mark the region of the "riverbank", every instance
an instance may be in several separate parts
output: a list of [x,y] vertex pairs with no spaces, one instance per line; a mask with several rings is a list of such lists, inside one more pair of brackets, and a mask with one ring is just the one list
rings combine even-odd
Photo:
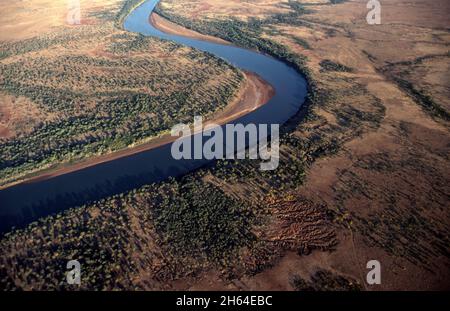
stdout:
[[[152,138],[147,142],[121,150],[69,163],[62,163],[52,167],[36,172],[32,172],[16,181],[0,186],[0,190],[6,189],[17,185],[38,182],[98,165],[104,163],[150,150],[172,143],[177,137],[171,137],[169,133],[165,133],[158,137]],[[268,102],[275,94],[273,87],[255,74],[248,72],[244,72],[245,77],[245,81],[234,97],[234,100],[227,105],[223,110],[219,111],[211,118],[207,119],[206,124],[211,123],[222,125],[232,121],[249,113],[255,110]],[[211,36],[204,35],[177,25],[161,17],[152,12],[148,20],[150,24],[162,32],[184,36],[200,40],[216,43],[230,45],[227,41]]]
[[152,13],[149,18],[150,24],[159,30],[165,33],[169,34],[178,35],[194,39],[206,41],[221,44],[232,45],[232,43],[217,37],[206,35],[200,33],[186,28],[174,23],[155,13]]
[[[2,204],[0,215],[5,221],[0,223],[0,232],[5,232],[13,226],[20,227],[53,213],[135,189],[143,185],[164,181],[171,177],[181,177],[208,164],[209,160],[181,161],[173,159],[171,152],[171,144],[165,141],[164,135],[168,133],[173,124],[168,126],[167,130],[146,138],[144,136],[133,145],[129,144],[123,146],[121,150],[104,149],[105,155],[93,153],[83,159],[79,158],[35,171],[34,175],[30,173],[16,178],[25,181],[0,191],[0,200]],[[220,123],[267,124],[283,124],[293,115],[297,113],[306,95],[306,81],[290,66],[274,58],[251,50],[229,45],[224,45],[167,34],[157,29],[149,23],[149,17],[157,2],[147,1],[130,13],[124,22],[124,29],[131,33],[137,33],[162,39],[155,42],[172,45],[172,41],[219,57],[218,62],[231,64],[240,69],[239,83],[233,87],[233,92],[225,94],[227,99],[220,107],[221,114],[215,105],[205,110],[196,110],[196,100],[202,101],[202,97],[190,102],[193,106],[189,108],[191,112],[182,122],[191,122],[193,115],[203,115],[204,125],[209,122]],[[198,74],[209,74],[213,67],[205,67],[201,57],[198,67],[188,69],[192,72],[199,70]],[[147,50],[151,50],[153,56],[158,56],[154,43],[145,47],[143,53]],[[266,80],[274,89],[260,87]],[[178,71],[167,73],[171,77],[177,77]],[[211,86],[216,86],[221,80],[211,81]],[[259,78],[254,80],[249,72],[256,74]],[[160,107],[159,113],[164,114],[165,107]],[[209,97],[208,91],[203,91],[203,96]],[[189,54],[195,59],[196,54]],[[260,92],[263,88],[268,92]],[[250,95],[240,96],[245,93]]]
[[[268,102],[273,97],[275,93],[272,87],[266,82],[253,73],[245,72],[245,84],[237,93],[234,100],[215,116],[205,122],[205,126],[212,123],[222,125],[239,118],[255,110]],[[155,138],[144,144],[107,154],[70,164],[62,165],[52,169],[33,177],[27,178],[19,182],[1,187],[0,189],[4,189],[19,184],[23,184],[37,182],[45,180],[94,166],[99,164],[108,162],[157,148],[175,141],[178,137],[173,137],[169,134],[165,134]]]
[[[177,139],[177,137],[173,137],[169,133],[156,137],[147,142],[137,146],[75,162],[62,164],[42,171],[38,173],[32,173],[27,177],[15,182],[1,186],[0,190],[6,189],[21,184],[25,184],[42,181],[66,174],[74,172],[100,164],[112,161],[160,147],[171,143]],[[248,72],[244,72],[245,78],[244,84],[236,94],[233,101],[222,110],[218,112],[213,118],[207,119],[205,125],[212,123],[222,125],[239,118],[253,111],[267,103],[275,94],[274,89],[266,82],[253,73]]]

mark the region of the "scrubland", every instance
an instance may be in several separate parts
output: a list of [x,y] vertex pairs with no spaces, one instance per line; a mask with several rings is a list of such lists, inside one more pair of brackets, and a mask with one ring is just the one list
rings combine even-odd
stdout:
[[[6,19],[0,27],[11,28],[4,38],[0,37],[0,145],[1,151],[0,174],[0,184],[5,185],[38,173],[42,170],[137,145],[170,130],[174,124],[192,122],[193,115],[211,116],[232,101],[244,82],[243,74],[226,63],[207,54],[169,42],[125,32],[116,26],[121,13],[122,1],[101,4],[81,1],[83,15],[81,25],[65,25],[66,2],[48,4],[49,12],[39,9],[47,3],[37,1],[18,4],[14,1],[5,8],[8,16],[39,21],[41,13],[59,17],[61,24],[39,25],[39,33],[29,38],[21,38],[20,23]],[[7,37],[10,32],[18,33],[18,37],[12,39]],[[31,13],[22,17],[24,10]]]
[[[263,1],[163,0],[158,9],[160,15],[188,28],[249,48],[256,49],[284,60],[306,75],[310,86],[308,101],[301,111],[282,128],[280,168],[273,172],[259,172],[257,163],[249,161],[221,161],[176,180],[155,184],[43,219],[22,230],[13,231],[1,239],[0,273],[2,286],[8,288],[66,288],[64,280],[66,258],[80,258],[88,276],[85,288],[307,290],[448,289],[450,216],[448,208],[450,188],[448,102],[448,57],[449,33],[447,1],[382,1],[382,25],[371,26],[366,23],[366,1]],[[382,285],[369,286],[365,283],[366,263],[374,258],[382,263]]]

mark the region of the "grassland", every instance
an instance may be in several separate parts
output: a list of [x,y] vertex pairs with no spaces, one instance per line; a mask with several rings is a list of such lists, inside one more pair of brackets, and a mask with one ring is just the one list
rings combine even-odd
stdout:
[[[179,179],[153,185],[43,219],[23,229],[10,232],[1,239],[0,285],[6,288],[69,288],[64,282],[65,264],[68,258],[80,258],[88,277],[84,288],[111,289],[275,289],[279,290],[448,289],[449,261],[449,145],[448,121],[444,115],[448,109],[448,48],[449,36],[445,1],[409,0],[410,7],[396,0],[386,1],[382,26],[370,26],[365,23],[366,1],[294,1],[256,0],[252,1],[184,0],[163,0],[159,10],[160,14],[189,28],[274,55],[290,63],[307,76],[311,86],[308,103],[283,129],[279,170],[263,174],[252,161],[222,161]],[[376,259],[382,262],[382,286],[368,287],[365,282],[366,261]]]

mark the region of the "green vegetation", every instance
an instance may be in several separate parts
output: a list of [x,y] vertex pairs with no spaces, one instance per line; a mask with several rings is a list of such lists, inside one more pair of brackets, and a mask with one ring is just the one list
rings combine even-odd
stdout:
[[233,270],[242,259],[239,254],[240,247],[250,246],[254,243],[255,237],[251,230],[255,217],[248,206],[243,202],[228,197],[218,188],[201,182],[201,175],[187,176],[179,181],[171,180],[155,185],[148,186],[85,206],[72,209],[56,216],[47,217],[29,225],[25,230],[19,230],[5,235],[0,242],[0,288],[5,289],[23,288],[28,290],[31,283],[42,289],[72,289],[65,280],[67,260],[78,259],[82,267],[82,289],[98,290],[111,289],[142,288],[135,279],[141,271],[151,272],[161,281],[177,278],[181,274],[194,274],[201,266],[209,265],[226,273]]
[[201,182],[201,173],[188,176],[179,183],[173,180],[160,185],[157,191],[157,200],[151,212],[156,231],[164,238],[163,242],[172,253],[177,256],[193,256],[197,258],[205,257],[209,262],[220,263],[225,266],[235,256],[238,249],[249,245],[255,239],[251,230],[251,221],[254,217],[253,213],[246,204],[232,199],[224,195],[223,191],[213,185]]
[[[226,106],[234,97],[243,80],[243,74],[222,60],[211,55],[170,42],[144,36],[117,31],[110,21],[100,25],[89,25],[61,31],[49,36],[45,36],[14,43],[2,43],[0,49],[5,56],[16,55],[12,61],[0,62],[0,90],[15,96],[23,96],[36,103],[41,111],[56,116],[50,121],[40,122],[26,134],[19,134],[9,139],[0,139],[0,184],[11,182],[31,172],[57,164],[115,151],[149,139],[167,131],[176,123],[191,123],[193,115],[209,116]],[[49,47],[58,52],[53,55],[46,52]]]
[[201,33],[210,35],[224,39],[242,47],[255,50],[272,55],[284,61],[305,74],[307,74],[307,70],[304,65],[304,58],[301,56],[292,52],[286,47],[271,40],[261,37],[265,27],[269,27],[276,24],[302,25],[303,23],[300,17],[304,14],[308,13],[302,5],[295,1],[291,0],[287,3],[291,9],[291,12],[287,13],[274,14],[264,20],[255,18],[251,18],[246,22],[235,18],[224,20],[198,20],[194,21],[176,14],[162,10],[161,1],[155,9],[155,12],[173,22]]
[[422,91],[417,89],[412,83],[404,79],[398,78],[393,78],[396,83],[412,97],[414,98],[416,102],[424,108],[427,112],[436,117],[441,118],[446,121],[450,121],[450,113],[444,108],[433,100],[430,96],[426,94]]
[[331,4],[338,4],[346,2],[348,0],[329,0]]
[[61,28],[54,32],[36,37],[19,41],[7,42],[0,42],[0,60],[12,56],[16,56],[38,51],[46,50],[50,48],[69,44],[71,42],[75,42],[81,40],[89,40],[90,43],[94,44],[95,42],[94,38],[108,35],[111,31],[111,29],[105,25],[104,27],[83,26],[83,31],[76,31],[72,29]]
[[301,46],[305,49],[310,50],[311,48],[310,44],[305,40],[296,36],[292,35],[291,37],[294,42],[300,46]]
[[409,81],[408,82],[408,77],[416,66],[420,65],[425,61],[437,58],[450,58],[450,52],[445,54],[432,54],[419,57],[413,60],[390,63],[379,70],[383,73],[383,74],[391,78],[398,86],[412,97],[416,103],[417,103],[427,112],[432,116],[446,121],[450,121],[450,113],[441,105],[435,101],[429,92],[420,88]]
[[120,10],[115,17],[115,24],[117,28],[122,28],[123,26],[124,19],[128,16],[131,11],[145,1],[146,0],[123,0],[124,3]]
[[322,60],[320,63],[320,65],[323,71],[327,71],[346,72],[352,72],[353,70],[353,69],[344,65],[334,62],[330,60]]

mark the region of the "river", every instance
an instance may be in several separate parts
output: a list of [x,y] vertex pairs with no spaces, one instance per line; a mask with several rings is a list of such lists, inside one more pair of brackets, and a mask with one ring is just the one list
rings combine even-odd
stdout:
[[[209,162],[205,160],[174,160],[171,155],[171,143],[156,148],[51,178],[32,182],[15,185],[0,191],[0,233],[8,232],[13,226],[22,227],[42,217],[56,213],[60,211],[132,189],[149,183],[162,181],[170,177],[177,177],[199,168]],[[124,21],[124,29],[128,31],[172,41],[210,53],[227,61],[240,69],[255,73],[270,84],[275,89],[275,94],[267,104],[231,123],[253,124],[282,124],[297,113],[305,99],[307,91],[307,84],[304,78],[295,70],[286,64],[272,57],[234,46],[215,43],[164,33],[153,27],[149,22],[149,17],[159,0],[148,0],[132,11]]]

